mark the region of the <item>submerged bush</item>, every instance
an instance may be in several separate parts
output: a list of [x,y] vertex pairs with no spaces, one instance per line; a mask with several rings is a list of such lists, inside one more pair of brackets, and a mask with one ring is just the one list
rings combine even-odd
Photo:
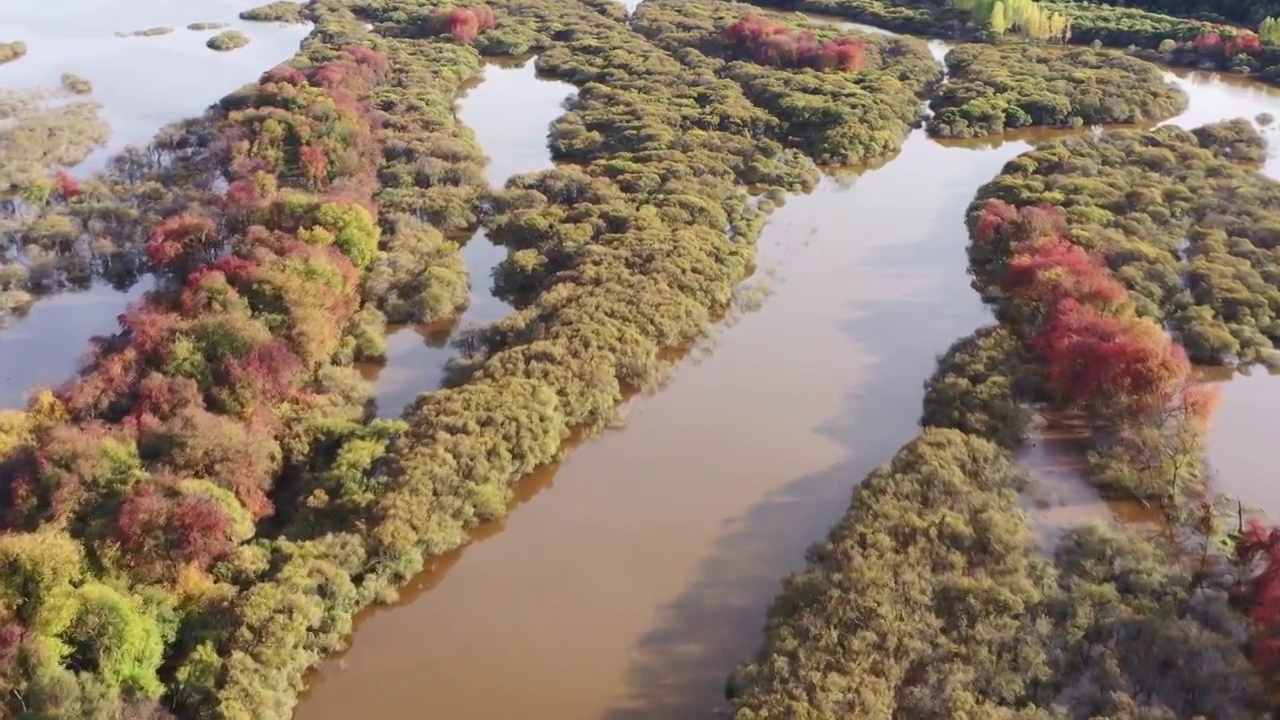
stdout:
[[60,84],[63,89],[73,94],[80,95],[90,94],[93,88],[92,83],[87,79],[72,73],[67,72],[62,74],[60,80]]
[[154,27],[147,29],[123,32],[117,32],[115,36],[124,38],[129,37],[151,37],[165,35],[174,32],[174,28],[164,27]]

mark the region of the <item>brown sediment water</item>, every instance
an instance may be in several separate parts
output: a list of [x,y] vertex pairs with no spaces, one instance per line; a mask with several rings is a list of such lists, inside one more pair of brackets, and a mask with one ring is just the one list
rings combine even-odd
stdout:
[[[1045,132],[1014,140],[936,143],[917,131],[889,163],[860,175],[827,179],[813,194],[790,198],[765,228],[756,279],[772,291],[762,307],[719,329],[709,351],[681,361],[662,390],[631,401],[628,426],[581,444],[560,467],[544,469],[520,486],[520,502],[539,492],[546,496],[479,532],[473,545],[440,561],[419,579],[396,607],[364,614],[349,650],[320,667],[296,716],[302,720],[436,716],[457,720],[555,717],[564,720],[661,720],[707,717],[721,705],[722,682],[734,665],[755,651],[767,604],[785,573],[801,566],[804,547],[817,540],[844,510],[851,487],[916,433],[923,382],[946,346],[988,320],[966,276],[964,212],[976,189]],[[1083,480],[1069,430],[1045,431],[1021,461],[1040,473],[1041,503],[1030,502],[1050,528],[1093,519],[1149,520],[1139,506],[1104,504]],[[1192,106],[1177,122],[1191,126],[1219,119],[1280,111],[1280,93],[1203,73],[1181,74]]]
[[[458,119],[475,133],[479,145],[490,158],[484,172],[491,187],[500,188],[514,175],[553,167],[547,142],[550,123],[563,113],[563,100],[577,91],[574,85],[538,77],[531,57],[515,61],[487,63],[482,78],[472,85],[458,101]],[[362,375],[373,383],[377,412],[384,417],[398,417],[419,393],[439,388],[448,362],[459,353],[452,343],[460,331],[491,323],[505,316],[512,308],[492,293],[491,271],[508,253],[490,241],[482,228],[469,237],[461,250],[470,280],[470,302],[460,317],[432,326],[397,326],[389,329],[385,362],[361,364]]]
[[1254,511],[1269,515],[1272,521],[1280,523],[1280,482],[1271,453],[1277,448],[1277,421],[1280,417],[1280,374],[1258,367],[1252,367],[1245,373],[1217,368],[1210,378],[1222,393],[1208,436],[1209,470],[1217,486],[1226,494],[1237,499]]
[[1016,460],[1026,472],[1027,485],[1023,492],[1023,506],[1046,551],[1052,551],[1066,532],[1080,525],[1094,522],[1107,524],[1146,525],[1157,531],[1166,525],[1158,509],[1137,501],[1104,500],[1088,480],[1086,454],[1090,429],[1078,418],[1065,413],[1041,413],[1034,417],[1028,429],[1026,440],[1016,453]]

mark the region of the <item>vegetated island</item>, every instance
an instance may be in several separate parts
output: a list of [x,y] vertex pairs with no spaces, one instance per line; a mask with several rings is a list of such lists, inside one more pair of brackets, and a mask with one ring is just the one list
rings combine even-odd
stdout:
[[27,44],[22,41],[12,41],[10,42],[0,42],[0,64],[11,62],[21,58],[28,53],[28,49]]
[[133,37],[150,37],[166,35],[174,32],[174,29],[169,27],[154,27],[141,30],[125,32],[115,32],[116,37],[124,38]]
[[60,78],[60,85],[63,90],[76,95],[86,95],[91,93],[93,88],[91,81],[79,75],[69,72],[64,72]]
[[[1242,119],[1187,131],[1167,126],[1147,132],[1123,131],[1052,141],[1011,161],[997,178],[980,190],[979,201],[1000,200],[1018,208],[1047,204],[1064,207],[1072,241],[1103,259],[1132,294],[1140,314],[1166,323],[1194,360],[1203,363],[1256,362],[1280,340],[1280,216],[1280,185],[1258,171],[1266,156],[1265,143],[1248,122]],[[1009,244],[996,238],[973,246],[972,266],[986,297],[998,301],[1004,296],[999,282],[1011,257]]]
[[301,3],[284,0],[277,0],[270,3],[243,11],[239,13],[240,19],[249,21],[289,23],[294,24],[305,22],[304,9]]
[[[478,522],[503,514],[515,481],[558,456],[571,431],[604,427],[629,386],[648,386],[661,376],[660,350],[700,336],[748,272],[764,216],[744,190],[751,185],[799,190],[815,186],[821,173],[802,145],[835,157],[893,152],[918,116],[918,90],[941,71],[916,42],[867,43],[865,66],[835,64],[823,73],[759,62],[733,47],[736,79],[716,74],[729,61],[695,51],[695,38],[738,43],[723,33],[743,16],[725,15],[684,44],[637,33],[620,3],[526,0],[435,10],[426,19],[371,0],[323,14],[299,58],[228,98],[179,137],[114,165],[144,190],[125,208],[158,214],[143,244],[148,263],[167,278],[158,291],[123,315],[120,333],[95,345],[78,375],[56,393],[39,394],[25,412],[4,414],[0,450],[0,633],[9,662],[0,665],[0,701],[8,712],[46,713],[91,699],[105,716],[171,712],[177,715],[280,720],[290,713],[306,670],[341,645],[359,608],[389,597],[433,555],[455,549]],[[423,395],[402,421],[375,420],[353,360],[383,353],[384,307],[412,316],[448,306],[459,266],[441,231],[471,232],[481,222],[512,251],[494,281],[521,309],[481,334],[445,389]],[[489,199],[480,149],[454,118],[450,106],[482,63],[476,47],[540,52],[539,70],[584,88],[550,132],[553,154],[580,163],[520,177]],[[849,97],[851,108],[814,119],[821,141],[794,137],[801,117],[776,118],[749,95],[779,107]],[[834,58],[855,53],[860,41],[832,36],[817,43]],[[654,8],[654,18],[678,17],[689,1]],[[444,257],[441,274],[423,266]]]
[[994,46],[965,44],[950,51],[945,59],[949,72],[948,80],[930,102],[934,113],[928,124],[930,134],[946,137],[973,137],[1033,126],[1066,127],[1101,124],[1135,124],[1159,121],[1174,116],[1185,108],[1188,101],[1183,90],[1165,81],[1161,70],[1152,63],[1112,50],[1098,50],[1087,47],[1061,47],[1020,43]]
[[241,48],[249,44],[250,40],[246,35],[241,32],[234,30],[225,30],[210,38],[206,43],[207,47],[216,51],[225,52]]
[[193,31],[199,31],[220,30],[226,28],[229,24],[218,22],[198,22],[187,25],[187,29]]

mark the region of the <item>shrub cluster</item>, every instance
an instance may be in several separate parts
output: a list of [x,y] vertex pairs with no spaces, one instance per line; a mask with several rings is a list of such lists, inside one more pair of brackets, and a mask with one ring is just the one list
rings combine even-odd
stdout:
[[[740,46],[728,36],[732,27],[755,26],[729,3],[702,2],[686,6],[665,0],[645,3],[636,14],[634,28],[665,49],[681,53],[682,60],[735,81],[753,104],[765,109],[774,120],[762,129],[780,142],[799,149],[821,163],[847,164],[879,158],[897,150],[920,115],[919,97],[940,78],[940,69],[925,45],[916,39],[840,33],[828,28],[804,25],[802,17],[779,36],[812,38],[814,47],[851,47],[855,41],[863,47],[863,70],[856,72],[814,72],[743,61]],[[696,48],[698,55],[684,49]]]
[[954,430],[927,428],[886,465],[870,474],[854,491],[849,510],[824,541],[809,550],[807,569],[788,579],[770,608],[762,651],[730,678],[727,691],[739,720],[798,718],[979,717],[1049,720],[1088,717],[1125,719],[1214,717],[1260,720],[1268,716],[1266,698],[1238,646],[1244,635],[1221,587],[1202,584],[1149,542],[1089,526],[1071,531],[1058,547],[1052,565],[1043,559],[1017,503],[1019,478],[1006,454],[989,441]]
[[19,41],[12,41],[10,42],[0,42],[0,64],[14,61],[24,56],[27,52],[27,46],[25,42]]
[[458,42],[464,44],[471,44],[481,34],[496,28],[496,18],[492,10],[483,4],[472,7],[435,10],[430,17],[430,23],[434,33],[448,35]]
[[225,30],[210,38],[206,43],[207,47],[213,50],[221,52],[225,52],[241,48],[249,44],[250,40],[245,34],[235,30]]
[[1137,317],[1128,292],[1100,260],[1067,239],[1069,231],[1062,212],[1050,206],[1016,207],[994,199],[975,211],[971,226],[976,257],[993,247],[1009,247],[1001,280],[998,317],[1019,335],[1042,371],[1045,395],[1052,403],[1085,413],[1094,425],[1093,477],[1104,490],[1130,497],[1162,501],[1177,506],[1197,493],[1202,453],[1199,441],[1215,396],[1197,383],[1184,350],[1170,341],[1161,327],[1148,318]]
[[[1164,322],[1197,362],[1252,361],[1280,337],[1280,280],[1276,240],[1271,236],[1280,202],[1280,185],[1258,172],[1257,165],[1266,156],[1263,141],[1245,120],[1236,120],[1187,131],[1168,126],[1148,132],[1126,131],[1052,141],[1011,161],[997,178],[979,191],[979,204],[997,198],[1018,207],[1046,205],[1062,207],[1071,241],[1102,258],[1131,293],[1140,315]],[[998,238],[993,243],[976,242],[970,252],[978,289],[989,299],[999,299],[1001,280],[1013,248]],[[970,220],[984,222],[976,211]],[[973,225],[980,236],[990,234]]]
[[947,137],[973,137],[1028,126],[1077,127],[1082,125],[1155,122],[1175,115],[1186,107],[1187,97],[1178,87],[1165,81],[1159,68],[1148,62],[1114,51],[1018,44],[997,46],[964,45],[951,50],[946,57],[950,77],[930,102],[934,113],[928,124],[930,134]]

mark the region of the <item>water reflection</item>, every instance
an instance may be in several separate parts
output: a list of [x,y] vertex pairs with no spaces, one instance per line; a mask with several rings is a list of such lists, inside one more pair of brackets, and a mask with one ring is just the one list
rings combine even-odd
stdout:
[[84,291],[70,291],[38,301],[24,316],[8,318],[0,335],[0,410],[23,407],[29,394],[35,388],[61,385],[75,373],[79,360],[90,348],[89,340],[92,336],[114,333],[117,328],[117,318],[129,303],[142,297],[151,284],[149,277],[126,291],[119,291],[104,283],[98,283]]
[[[513,175],[554,167],[546,141],[550,123],[563,113],[563,100],[577,90],[571,85],[538,77],[531,59],[487,64],[482,80],[475,83],[459,101],[458,115],[461,122],[473,130],[489,159],[485,174],[491,186],[500,187]],[[492,294],[491,275],[493,268],[506,257],[506,250],[490,241],[482,229],[465,242],[462,252],[471,282],[470,303],[459,319],[437,326],[395,328],[389,333],[386,362],[362,366],[364,376],[372,381],[379,415],[395,418],[419,393],[439,388],[447,363],[458,354],[452,342],[461,331],[494,322],[509,313],[511,307]]]

